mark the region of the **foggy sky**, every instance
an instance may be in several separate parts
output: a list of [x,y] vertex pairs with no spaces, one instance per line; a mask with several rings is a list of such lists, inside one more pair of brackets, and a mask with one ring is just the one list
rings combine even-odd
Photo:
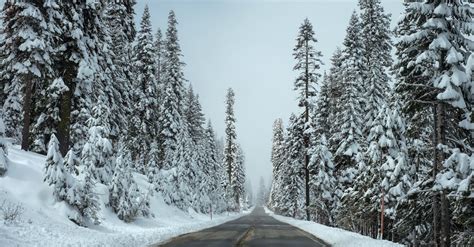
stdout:
[[[246,155],[246,172],[255,189],[258,185],[260,175],[269,181],[272,169],[270,159],[273,121],[277,118],[283,118],[285,124],[291,113],[297,111],[296,94],[293,90],[293,83],[296,75],[292,70],[295,62],[292,57],[292,51],[299,26],[307,16],[312,23],[318,40],[317,48],[323,52],[324,69],[328,69],[329,59],[336,47],[341,46],[352,11],[357,8],[357,0],[309,0],[305,1],[257,0],[238,1],[233,0],[138,0],[136,11],[138,23],[147,2],[149,6],[155,31],[158,26],[165,32],[168,11],[174,10],[178,20],[178,33],[186,64],[185,75],[199,95],[206,116],[210,117],[218,135],[224,136],[224,105],[226,89],[232,87],[236,94],[237,137]],[[393,26],[403,9],[400,0],[382,0],[385,10],[392,14]]]

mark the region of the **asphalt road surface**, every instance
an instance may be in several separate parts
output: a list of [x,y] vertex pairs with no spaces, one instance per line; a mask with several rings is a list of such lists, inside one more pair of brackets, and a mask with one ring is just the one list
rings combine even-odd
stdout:
[[258,207],[250,214],[233,221],[228,222],[218,226],[200,231],[179,236],[161,244],[154,245],[154,246],[177,247],[213,247],[248,246],[262,246],[276,247],[285,246],[308,247],[320,247],[329,245],[318,239],[310,234],[288,224],[278,221],[265,213],[263,207]]

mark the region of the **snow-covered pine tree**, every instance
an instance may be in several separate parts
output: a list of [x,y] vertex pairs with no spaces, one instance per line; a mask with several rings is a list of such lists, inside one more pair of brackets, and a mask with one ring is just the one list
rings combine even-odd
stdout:
[[[362,132],[363,125],[362,104],[362,78],[361,52],[360,27],[357,14],[353,13],[348,27],[346,36],[344,40],[344,48],[340,56],[341,61],[340,70],[341,75],[340,87],[338,90],[340,98],[336,101],[335,111],[333,126],[337,126],[337,128],[333,128],[332,132],[331,141],[334,152],[335,172],[335,176],[339,178],[338,185],[338,191],[343,192],[352,185],[353,180],[356,175],[357,165],[356,157],[362,150],[363,143]],[[338,195],[339,200],[344,195]]]
[[[344,87],[342,82],[342,50],[338,47],[334,53],[331,58],[331,66],[328,74],[327,81],[329,93],[329,105],[330,109],[327,121],[329,123],[335,123],[337,115],[340,109],[340,101]],[[335,124],[331,124],[329,129],[329,133],[327,136],[329,143],[331,152],[334,154],[336,151],[338,146],[338,142],[334,142],[332,138],[339,129]]]
[[154,43],[156,54],[156,75],[155,77],[161,87],[162,85],[162,75],[161,77],[164,55],[164,42],[162,33],[161,29],[158,28],[156,33],[155,35],[155,39]]
[[199,142],[203,139],[204,131],[203,126],[205,122],[204,114],[202,113],[202,109],[201,105],[199,101],[199,96],[195,94],[191,85],[190,85],[186,94],[185,102],[185,115],[186,121],[188,128],[189,133],[192,140],[195,145],[199,145]]
[[28,150],[31,141],[30,134],[30,128],[35,116],[35,110],[34,101],[39,95],[51,79],[53,73],[52,60],[56,30],[49,25],[49,5],[43,1],[9,1],[9,3],[4,5],[3,16],[2,20],[3,24],[2,29],[3,40],[1,49],[4,57],[1,65],[3,77],[10,79],[5,89],[8,97],[4,105],[4,114],[7,132],[7,135],[21,141],[22,149]]
[[160,114],[159,118],[160,130],[159,140],[160,156],[160,168],[168,169],[178,166],[176,156],[182,155],[175,152],[185,145],[179,142],[187,141],[179,138],[185,136],[187,131],[184,113],[185,91],[185,80],[183,72],[184,63],[181,60],[182,55],[178,37],[176,14],[172,10],[168,17],[168,27],[166,33],[166,38],[164,50],[162,78],[163,89],[160,106]]
[[287,137],[285,141],[285,149],[287,154],[285,158],[285,161],[282,165],[281,174],[285,174],[282,180],[281,205],[279,210],[282,215],[293,217],[299,219],[306,219],[305,192],[305,184],[304,179],[305,173],[304,160],[306,152],[305,149],[303,135],[304,137],[304,116],[297,117],[296,115],[292,114],[290,118],[289,125],[287,129]]
[[235,98],[235,94],[232,88],[229,88],[227,92],[226,99],[226,105],[225,134],[224,153],[224,157],[223,161],[226,171],[227,180],[226,183],[226,199],[229,203],[229,210],[236,210],[237,204],[238,206],[238,201],[235,201],[236,195],[234,195],[234,191],[232,189],[233,174],[237,164],[237,140],[236,142],[237,136],[235,126],[236,120],[234,110]]
[[[322,55],[321,52],[316,50],[314,46],[318,41],[314,36],[315,34],[312,25],[308,19],[305,19],[302,25],[300,26],[298,35],[296,40],[297,42],[293,54],[296,64],[292,70],[298,71],[299,74],[296,80],[294,89],[298,92],[298,106],[303,109],[304,122],[302,127],[304,130],[303,141],[306,152],[308,152],[310,139],[309,134],[305,132],[310,128],[310,116],[311,112],[314,107],[313,103],[314,98],[317,94],[317,84],[321,75],[318,70],[319,70],[322,63],[321,59]],[[309,205],[310,201],[309,180],[309,172],[308,168],[309,162],[309,155],[306,153],[304,160],[305,178],[304,176],[305,184],[306,220],[310,220]]]
[[81,162],[84,167],[89,170],[90,174],[94,180],[103,184],[108,185],[113,174],[112,160],[113,154],[113,149],[110,137],[110,128],[108,125],[108,121],[111,114],[109,109],[106,104],[105,94],[101,96],[99,96],[98,101],[92,109],[92,115],[87,123],[89,127],[89,136],[81,152]]
[[[444,147],[453,148],[460,148],[461,152],[472,145],[472,139],[471,130],[464,128],[458,124],[465,120],[465,112],[472,112],[469,95],[472,95],[472,79],[466,71],[465,66],[468,60],[468,54],[472,52],[470,37],[473,33],[472,22],[473,6],[460,0],[452,1],[441,0],[439,1],[427,1],[411,3],[406,8],[406,18],[410,17],[417,22],[411,25],[412,30],[401,34],[399,38],[400,42],[399,54],[416,58],[406,66],[408,70],[400,70],[400,78],[414,76],[410,74],[402,73],[408,71],[423,76],[425,80],[402,80],[406,88],[410,87],[416,94],[412,100],[422,103],[421,107],[413,110],[418,113],[429,108],[433,109],[433,119],[434,141],[433,146],[434,152],[433,159],[432,180],[444,173],[443,165],[446,158],[445,151],[438,148]],[[452,235],[456,236],[465,232],[467,228],[466,222],[461,223],[462,227],[452,228],[453,220],[450,200],[447,196],[450,192],[449,186],[438,180],[432,194],[433,202],[432,206],[433,216],[433,239],[432,244],[447,246],[451,245]]]
[[74,181],[75,181],[68,166],[68,162],[65,162],[59,149],[59,143],[57,139],[53,133],[50,139],[48,146],[48,152],[46,156],[46,161],[44,171],[44,180],[48,185],[53,186],[53,195],[57,201],[61,201],[65,200]]
[[147,170],[146,175],[147,175],[149,183],[151,183],[156,191],[159,191],[160,184],[161,182],[159,178],[160,167],[159,166],[159,148],[157,142],[158,141],[155,141],[151,143],[149,153],[148,151],[146,168]]
[[277,209],[278,209],[281,202],[279,199],[281,194],[283,190],[283,186],[282,181],[283,175],[281,172],[285,157],[284,143],[285,139],[284,134],[283,120],[279,118],[274,121],[273,127],[272,150],[271,154],[272,170],[272,183],[270,191],[268,206],[270,208],[278,213]]
[[331,119],[331,114],[332,108],[330,94],[330,83],[329,78],[325,72],[322,81],[321,80],[320,91],[318,97],[316,101],[316,106],[311,114],[313,116],[312,123],[315,134],[318,135],[324,134],[326,136],[330,136],[330,130],[333,123],[328,121]]
[[139,210],[136,201],[140,199],[135,196],[138,195],[132,191],[136,189],[136,184],[132,172],[132,166],[133,162],[130,151],[122,145],[118,148],[118,156],[115,162],[114,174],[109,187],[109,205],[113,210],[117,214],[118,218],[126,222],[132,222],[139,214]]
[[94,191],[95,187],[95,183],[90,172],[86,167],[79,176],[76,180],[72,185],[70,192],[68,192],[66,199],[69,205],[73,206],[75,210],[68,215],[69,219],[78,225],[82,226],[86,226],[92,224],[100,224],[100,204],[98,196]]
[[21,128],[23,120],[22,112],[23,112],[22,102],[21,97],[22,99],[22,93],[23,89],[22,84],[18,83],[13,84],[9,84],[5,86],[5,90],[8,95],[5,102],[3,106],[3,115],[7,116],[4,121],[6,129],[5,131],[7,136],[14,139],[16,143],[20,143],[22,138],[21,137]]
[[236,210],[240,210],[244,209],[244,201],[246,192],[245,191],[245,156],[243,150],[240,145],[237,145],[237,149],[236,156],[235,160],[236,160],[234,169],[232,169],[231,180],[231,187],[233,192],[235,203],[236,201],[237,206]]
[[336,194],[334,191],[337,186],[336,176],[334,175],[335,167],[333,161],[333,157],[330,151],[329,151],[327,142],[324,132],[317,138],[312,137],[312,147],[309,151],[311,156],[310,163],[310,175],[311,173],[310,181],[311,189],[313,198],[311,202],[312,214],[312,219],[319,223],[331,226],[334,225],[334,221],[335,211],[337,208],[336,202],[337,198],[335,198]]
[[222,160],[218,154],[219,151],[217,146],[215,134],[212,126],[210,121],[209,121],[205,130],[205,163],[209,169],[209,178],[207,190],[212,203],[212,212],[222,212],[226,210],[225,192],[222,183],[223,178],[225,178],[225,172],[222,168]]
[[[400,242],[406,244],[411,244],[415,246],[428,244],[431,238],[432,219],[430,183],[426,183],[431,176],[429,173],[432,167],[432,162],[434,131],[432,124],[433,120],[432,107],[427,107],[423,101],[430,97],[429,87],[424,87],[418,84],[419,81],[427,81],[430,75],[434,73],[434,68],[427,64],[416,64],[412,62],[417,60],[417,52],[421,47],[415,48],[413,43],[407,38],[417,32],[417,29],[421,28],[415,12],[410,10],[410,3],[405,3],[405,12],[400,19],[396,28],[395,33],[397,40],[395,44],[396,50],[396,59],[392,69],[395,79],[395,90],[402,106],[402,112],[407,121],[407,128],[406,133],[408,153],[414,170],[414,184],[405,199],[399,201],[397,209],[399,219],[396,224],[395,227],[399,236],[406,236]],[[429,68],[432,72],[426,73]]]
[[[364,207],[369,214],[367,217],[368,221],[376,223],[381,212],[380,205],[382,198],[384,202],[384,215],[386,215],[384,227],[387,231],[391,239],[395,239],[391,232],[396,214],[395,208],[398,202],[407,192],[411,186],[412,180],[410,169],[408,164],[407,149],[405,141],[405,124],[401,116],[396,103],[391,106],[385,105],[381,109],[378,115],[373,121],[369,135],[369,146],[366,153],[367,161],[366,165],[369,170],[369,174],[370,180],[358,188],[365,187],[366,190],[362,201],[367,203]],[[372,231],[372,233],[377,233],[379,237],[383,237],[380,232]],[[369,228],[377,229],[378,225],[373,225]],[[376,218],[370,221],[370,216]]]
[[155,77],[156,73],[155,61],[156,51],[153,45],[153,36],[149,9],[146,5],[144,11],[140,25],[140,29],[138,32],[135,45],[133,49],[133,69],[135,78],[133,88],[133,94],[132,98],[135,103],[133,111],[134,113],[129,123],[130,133],[131,138],[130,145],[133,158],[139,167],[138,171],[145,174],[145,169],[146,155],[152,142],[158,137],[158,85]]
[[109,71],[111,79],[114,83],[111,83],[110,88],[113,98],[113,104],[111,104],[111,110],[112,114],[110,119],[111,137],[114,143],[118,141],[119,135],[127,135],[128,127],[128,121],[131,115],[132,107],[132,94],[133,90],[132,81],[132,64],[132,44],[136,33],[134,23],[134,10],[135,0],[116,0],[107,2],[105,11],[104,20],[108,29],[111,43],[110,46],[111,57],[114,68]]
[[[371,122],[376,117],[381,106],[387,103],[386,99],[387,97],[390,79],[387,72],[392,64],[391,50],[392,46],[390,35],[390,15],[385,13],[380,0],[359,0],[360,14],[361,21],[360,44],[362,44],[362,57],[357,59],[363,59],[363,87],[366,91],[364,95],[364,104],[365,120],[366,126],[371,126]],[[370,129],[367,127],[363,130],[366,137]]]
[[0,176],[2,176],[7,172],[8,166],[8,159],[7,161],[8,150],[7,143],[5,139],[5,126],[3,120],[3,118],[0,113]]

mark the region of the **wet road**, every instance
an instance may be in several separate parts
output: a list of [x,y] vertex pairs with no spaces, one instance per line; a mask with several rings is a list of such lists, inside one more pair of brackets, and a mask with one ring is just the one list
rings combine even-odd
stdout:
[[233,221],[228,222],[218,226],[197,232],[187,234],[174,238],[167,242],[153,246],[178,247],[210,247],[245,246],[269,246],[274,247],[287,246],[310,247],[330,246],[310,234],[288,224],[278,221],[265,213],[263,207],[258,207],[250,214]]

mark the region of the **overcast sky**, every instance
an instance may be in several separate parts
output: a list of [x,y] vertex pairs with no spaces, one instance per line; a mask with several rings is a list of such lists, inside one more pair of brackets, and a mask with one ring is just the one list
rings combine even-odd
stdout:
[[[357,0],[309,0],[305,1],[257,0],[138,0],[136,11],[138,24],[145,4],[149,4],[154,28],[166,29],[167,13],[171,10],[175,11],[179,24],[178,28],[180,41],[186,63],[185,76],[189,80],[200,97],[206,116],[211,118],[218,135],[224,135],[224,105],[226,89],[232,87],[236,94],[237,135],[246,155],[246,169],[248,177],[255,188],[261,175],[268,181],[272,170],[270,159],[273,121],[277,118],[283,118],[286,123],[291,113],[298,110],[296,106],[296,93],[292,90],[295,74],[292,70],[294,63],[292,51],[299,26],[307,16],[312,23],[319,41],[317,48],[322,51],[326,65],[324,69],[328,69],[329,59],[336,47],[341,45],[351,13],[357,6]],[[393,23],[397,20],[403,8],[400,0],[384,0],[383,4],[387,12],[392,13]]]

